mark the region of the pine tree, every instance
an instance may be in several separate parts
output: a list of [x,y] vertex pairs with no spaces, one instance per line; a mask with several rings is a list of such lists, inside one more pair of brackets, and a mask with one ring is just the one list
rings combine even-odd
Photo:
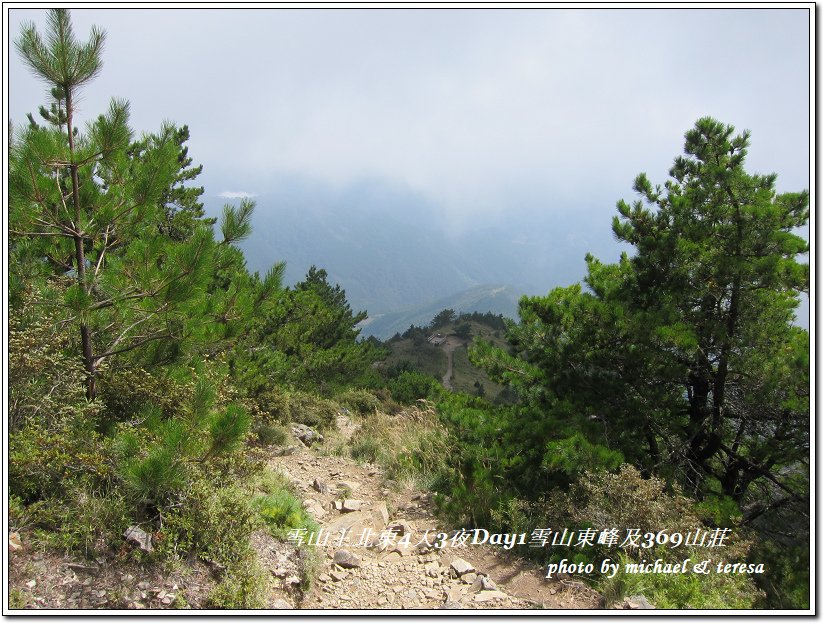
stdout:
[[180,183],[193,177],[181,144],[187,134],[167,123],[157,134],[146,135],[134,143],[128,123],[129,107],[126,101],[112,100],[108,110],[80,132],[76,120],[76,103],[80,89],[100,73],[105,34],[94,26],[87,43],[76,41],[67,10],[51,9],[44,40],[33,25],[26,25],[15,46],[24,60],[59,100],[46,128],[32,123],[15,137],[11,147],[9,172],[11,253],[17,267],[9,279],[12,291],[26,280],[45,278],[67,311],[66,321],[77,326],[86,380],[87,399],[96,398],[99,367],[108,359],[154,341],[182,339],[191,316],[186,308],[202,294],[209,277],[214,244],[212,232],[203,224],[192,221],[179,242],[162,231],[168,204],[183,196],[192,215],[199,216],[194,194],[180,191]]

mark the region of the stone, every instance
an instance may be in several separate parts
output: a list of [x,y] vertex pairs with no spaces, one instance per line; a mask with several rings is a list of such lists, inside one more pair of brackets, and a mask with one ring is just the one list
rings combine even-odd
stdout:
[[341,481],[337,484],[340,489],[347,490],[353,492],[360,488],[360,483],[353,481]]
[[327,512],[319,501],[312,499],[306,499],[303,503],[304,509],[312,515],[316,519],[321,519],[325,516]]
[[387,505],[385,501],[381,501],[372,505],[371,510],[373,514],[376,518],[380,518],[382,522],[382,528],[386,526],[389,521],[389,515]]
[[461,581],[466,584],[472,585],[478,577],[477,573],[472,572],[467,573],[461,576]]
[[400,536],[410,535],[414,533],[414,526],[406,520],[402,519],[397,519],[387,525],[387,529],[392,531]]
[[297,576],[291,576],[284,579],[283,583],[285,586],[296,585],[300,585],[301,581],[299,577]]
[[315,478],[311,486],[318,492],[324,495],[330,495],[330,489],[328,485],[324,482],[319,479]]
[[360,557],[346,550],[338,550],[334,555],[334,563],[344,568],[360,568],[362,565]]
[[356,512],[346,513],[328,524],[327,529],[330,535],[339,535],[343,531],[348,531],[348,535],[353,537],[356,541],[363,534],[366,529],[371,529],[374,533],[378,533],[385,528],[384,516],[382,512],[385,511],[385,504],[383,509],[372,509]]
[[463,609],[463,605],[461,603],[454,601],[447,601],[442,605],[437,608],[440,609]]
[[506,593],[500,591],[494,590],[488,591],[482,591],[474,596],[474,602],[485,602],[498,599],[505,599],[508,597]]
[[456,558],[450,563],[450,568],[455,571],[458,576],[461,576],[465,574],[470,573],[475,571],[475,567],[470,563],[460,558]]
[[152,585],[148,582],[144,581],[138,583],[137,587],[141,590],[145,590],[149,589]]
[[332,570],[329,574],[331,579],[336,582],[340,582],[348,577],[348,573],[343,570]]
[[32,579],[25,583],[26,586],[30,589],[32,589],[37,585],[36,580]]
[[[97,576],[100,572],[100,568],[96,566],[83,565],[82,563],[67,563],[66,566],[69,570],[73,570],[76,572],[83,572]],[[123,581],[127,583],[135,578],[127,579],[124,575]],[[131,576],[127,574],[126,576]]]
[[401,557],[407,557],[414,553],[414,546],[404,546],[398,545],[391,548],[390,552],[397,553],[401,555]]
[[288,601],[279,598],[274,600],[270,603],[269,608],[274,609],[295,609]]
[[496,584],[492,579],[487,576],[481,576],[482,588],[484,590],[497,590],[498,588]]
[[341,511],[346,512],[354,512],[363,510],[367,506],[368,502],[356,499],[345,499],[342,504]]
[[430,562],[424,566],[425,572],[428,577],[436,577],[439,575],[440,567],[438,563],[434,562]]
[[324,438],[322,435],[310,427],[304,424],[297,423],[292,425],[292,431],[295,437],[307,447],[311,446],[315,442],[322,442]]
[[136,546],[145,552],[152,552],[154,549],[152,543],[151,535],[136,526],[129,526],[123,534],[124,539],[130,544]]
[[446,602],[460,602],[464,595],[464,590],[459,586],[453,586],[446,590]]
[[628,609],[655,609],[655,607],[647,600],[645,596],[639,594],[628,597],[624,599],[624,604],[623,608]]
[[8,542],[9,546],[9,552],[17,552],[23,550],[21,538],[18,532],[13,532],[9,534]]
[[330,575],[325,573],[323,573],[318,576],[318,580],[321,582],[329,582],[331,579]]

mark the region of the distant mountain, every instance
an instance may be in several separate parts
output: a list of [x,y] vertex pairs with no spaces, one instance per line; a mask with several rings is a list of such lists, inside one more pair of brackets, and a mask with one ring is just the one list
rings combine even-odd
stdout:
[[[382,336],[405,321],[421,323],[432,319],[421,316],[448,307],[470,311],[494,311],[514,316],[515,302],[520,294],[544,294],[553,287],[578,282],[585,274],[584,256],[589,250],[610,262],[619,256],[606,219],[596,218],[595,212],[577,208],[511,206],[495,215],[476,215],[451,223],[445,209],[414,190],[392,182],[371,179],[337,188],[314,180],[284,175],[254,186],[238,182],[227,184],[208,179],[207,188],[247,188],[256,194],[257,207],[252,221],[253,233],[242,245],[250,270],[264,272],[275,262],[286,261],[286,284],[299,282],[312,264],[325,269],[333,283],[341,284],[354,311],[366,310],[374,319],[370,331]],[[489,284],[510,284],[508,304],[478,294],[475,303],[459,301],[467,293],[483,293]],[[214,195],[206,199],[206,212],[217,217],[226,201]]]
[[521,294],[515,287],[503,285],[499,286],[485,285],[472,288],[459,293],[400,311],[371,316],[361,324],[363,336],[375,336],[383,340],[390,338],[396,333],[402,333],[412,325],[427,326],[439,311],[452,308],[457,314],[476,312],[499,314],[509,318],[516,318],[517,306]]

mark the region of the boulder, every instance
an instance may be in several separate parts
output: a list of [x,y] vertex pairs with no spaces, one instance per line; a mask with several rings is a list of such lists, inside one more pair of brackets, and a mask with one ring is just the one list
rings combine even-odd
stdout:
[[475,595],[474,600],[476,602],[485,602],[497,599],[505,599],[508,597],[506,593],[496,590],[484,590]]
[[123,534],[124,539],[130,544],[136,546],[145,552],[153,552],[152,536],[136,526],[129,526]]
[[311,486],[318,492],[324,495],[330,495],[330,489],[328,485],[324,482],[319,479],[315,478]]
[[646,598],[645,596],[639,594],[628,597],[625,598],[623,603],[622,608],[627,609],[655,609],[656,607],[651,604]]
[[360,557],[346,550],[338,550],[334,555],[334,563],[344,568],[360,568],[362,565]]
[[270,603],[269,608],[274,609],[295,609],[290,603],[285,600],[279,598],[274,600]]
[[474,566],[470,563],[460,558],[456,558],[451,562],[450,567],[457,575],[457,576],[461,576],[465,574],[475,572]]
[[315,442],[322,442],[324,438],[322,435],[307,425],[296,423],[292,425],[292,431],[295,437],[308,447]]
[[365,508],[369,504],[365,501],[354,499],[345,499],[342,504],[341,511],[346,512],[353,512],[360,511]]

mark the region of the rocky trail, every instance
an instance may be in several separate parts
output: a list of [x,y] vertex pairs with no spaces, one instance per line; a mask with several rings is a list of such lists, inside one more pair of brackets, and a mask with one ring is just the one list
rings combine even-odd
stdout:
[[[260,530],[251,537],[260,562],[273,577],[266,607],[271,609],[350,610],[369,609],[598,609],[600,596],[579,581],[570,578],[547,580],[538,565],[510,555],[501,546],[447,544],[442,548],[434,548],[437,533],[455,534],[438,523],[429,494],[385,481],[381,467],[332,454],[330,444],[307,446],[296,439],[291,446],[269,460],[269,467],[287,477],[321,527],[313,563],[295,543],[310,536],[295,534],[285,543]],[[205,607],[208,593],[215,583],[215,570],[194,559],[170,573],[141,565],[125,555],[129,547],[96,562],[33,547],[15,532],[9,537],[9,581],[14,600],[12,608],[43,609],[157,609]],[[335,434],[338,447],[350,437],[357,425],[341,414]],[[309,590],[304,592],[301,575],[314,568],[315,578]]]
[[[301,445],[293,453],[271,459],[270,466],[288,477],[304,499],[304,505],[321,525],[319,552],[322,558],[316,582],[297,606],[306,609],[588,609],[598,608],[599,596],[581,583],[570,579],[547,580],[537,565],[509,555],[499,546],[475,545],[453,545],[448,538],[444,548],[435,548],[438,533],[455,534],[439,524],[435,516],[430,495],[410,488],[386,488],[381,468],[375,465],[360,465],[352,459],[324,454]],[[350,436],[355,426],[346,416],[340,416],[338,424],[341,435]],[[329,539],[324,547],[324,535]]]

